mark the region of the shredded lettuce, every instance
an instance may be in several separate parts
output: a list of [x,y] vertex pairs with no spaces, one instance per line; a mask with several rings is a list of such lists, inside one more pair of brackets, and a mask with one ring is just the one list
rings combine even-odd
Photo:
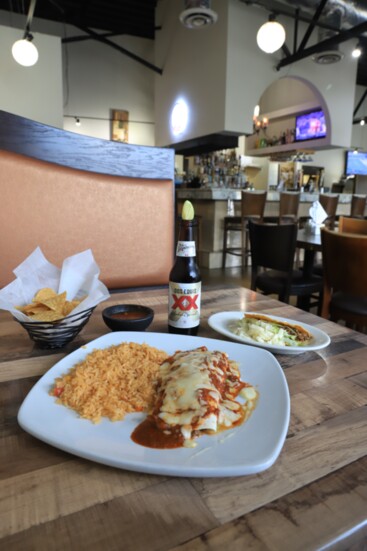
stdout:
[[230,330],[235,334],[242,337],[247,337],[257,342],[261,343],[284,346],[303,346],[308,343],[297,340],[296,335],[288,332],[284,326],[278,324],[275,320],[270,322],[254,318],[244,318],[229,325]]

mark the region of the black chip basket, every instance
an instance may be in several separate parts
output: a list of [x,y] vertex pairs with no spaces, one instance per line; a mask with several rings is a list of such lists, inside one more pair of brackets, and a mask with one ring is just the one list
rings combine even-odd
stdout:
[[69,315],[63,319],[50,322],[34,321],[24,322],[15,318],[24,328],[28,333],[30,337],[40,348],[49,349],[60,348],[72,341],[79,333],[88,321],[95,307],[95,306],[77,313]]

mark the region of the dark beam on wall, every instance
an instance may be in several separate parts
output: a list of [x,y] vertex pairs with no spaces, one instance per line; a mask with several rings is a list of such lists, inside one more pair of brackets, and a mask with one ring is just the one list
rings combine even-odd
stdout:
[[358,103],[355,108],[353,114],[353,118],[356,115],[359,109],[363,103],[367,95],[367,88],[362,95]]
[[89,35],[96,40],[117,50],[121,53],[131,58],[159,74],[163,74],[163,70],[159,68],[130,51],[109,40],[101,35],[86,27],[79,25],[74,25],[78,28]]
[[307,29],[299,47],[298,51],[301,52],[303,51],[317,23],[328,0],[322,0],[319,5],[309,25],[308,29]]
[[297,53],[285,58],[280,61],[276,67],[277,71],[278,70],[283,67],[322,51],[328,50],[335,46],[352,38],[358,37],[365,32],[367,32],[367,22],[363,22],[363,23],[353,28],[343,31],[332,37],[321,42],[302,51],[303,52],[298,51]]
[[[63,38],[62,41],[63,44],[88,40],[92,40],[95,38],[90,35],[84,35],[86,34],[82,35],[78,35],[73,37]],[[105,32],[107,33],[103,33],[99,34],[100,37],[107,38],[115,36],[119,36],[125,34],[122,32]]]

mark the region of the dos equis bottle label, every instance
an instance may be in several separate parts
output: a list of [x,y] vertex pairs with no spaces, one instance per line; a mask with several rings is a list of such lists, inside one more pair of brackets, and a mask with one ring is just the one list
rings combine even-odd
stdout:
[[192,283],[186,284],[169,281],[169,325],[170,325],[178,329],[187,329],[198,328],[200,321],[200,308],[201,286],[201,282]]

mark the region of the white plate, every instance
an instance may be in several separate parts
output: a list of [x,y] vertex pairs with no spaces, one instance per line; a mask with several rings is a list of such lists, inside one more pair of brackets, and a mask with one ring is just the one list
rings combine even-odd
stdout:
[[[274,353],[287,354],[298,354],[310,351],[315,351],[327,347],[330,343],[330,337],[323,331],[315,327],[290,319],[262,313],[258,312],[251,312],[234,311],[230,312],[222,312],[214,314],[208,319],[208,324],[217,332],[239,342],[266,349]],[[275,345],[257,342],[249,337],[243,337],[236,334],[229,330],[229,325],[234,322],[243,318],[246,313],[260,315],[265,315],[277,321],[300,325],[312,334],[313,340],[309,345],[300,347],[294,346],[289,346]]]
[[[112,332],[93,341],[62,359],[49,370],[36,384],[25,399],[18,413],[18,422],[23,429],[44,442],[81,457],[115,467],[152,474],[194,477],[217,477],[253,474],[269,468],[276,460],[282,448],[288,429],[290,410],[290,401],[287,383],[283,372],[278,362],[269,352],[240,344],[205,338],[145,332]],[[228,353],[229,358],[240,363],[242,380],[250,383],[258,389],[259,397],[256,409],[245,424],[215,436],[204,435],[197,439],[197,448],[159,449],[147,448],[134,443],[130,437],[133,430],[144,417],[142,413],[130,414],[122,421],[112,422],[107,419],[98,424],[82,419],[72,410],[56,403],[55,398],[48,393],[56,377],[62,375],[94,349],[103,348],[126,341],[149,344],[172,354],[177,350],[187,350],[206,345],[209,350],[220,350]]]

